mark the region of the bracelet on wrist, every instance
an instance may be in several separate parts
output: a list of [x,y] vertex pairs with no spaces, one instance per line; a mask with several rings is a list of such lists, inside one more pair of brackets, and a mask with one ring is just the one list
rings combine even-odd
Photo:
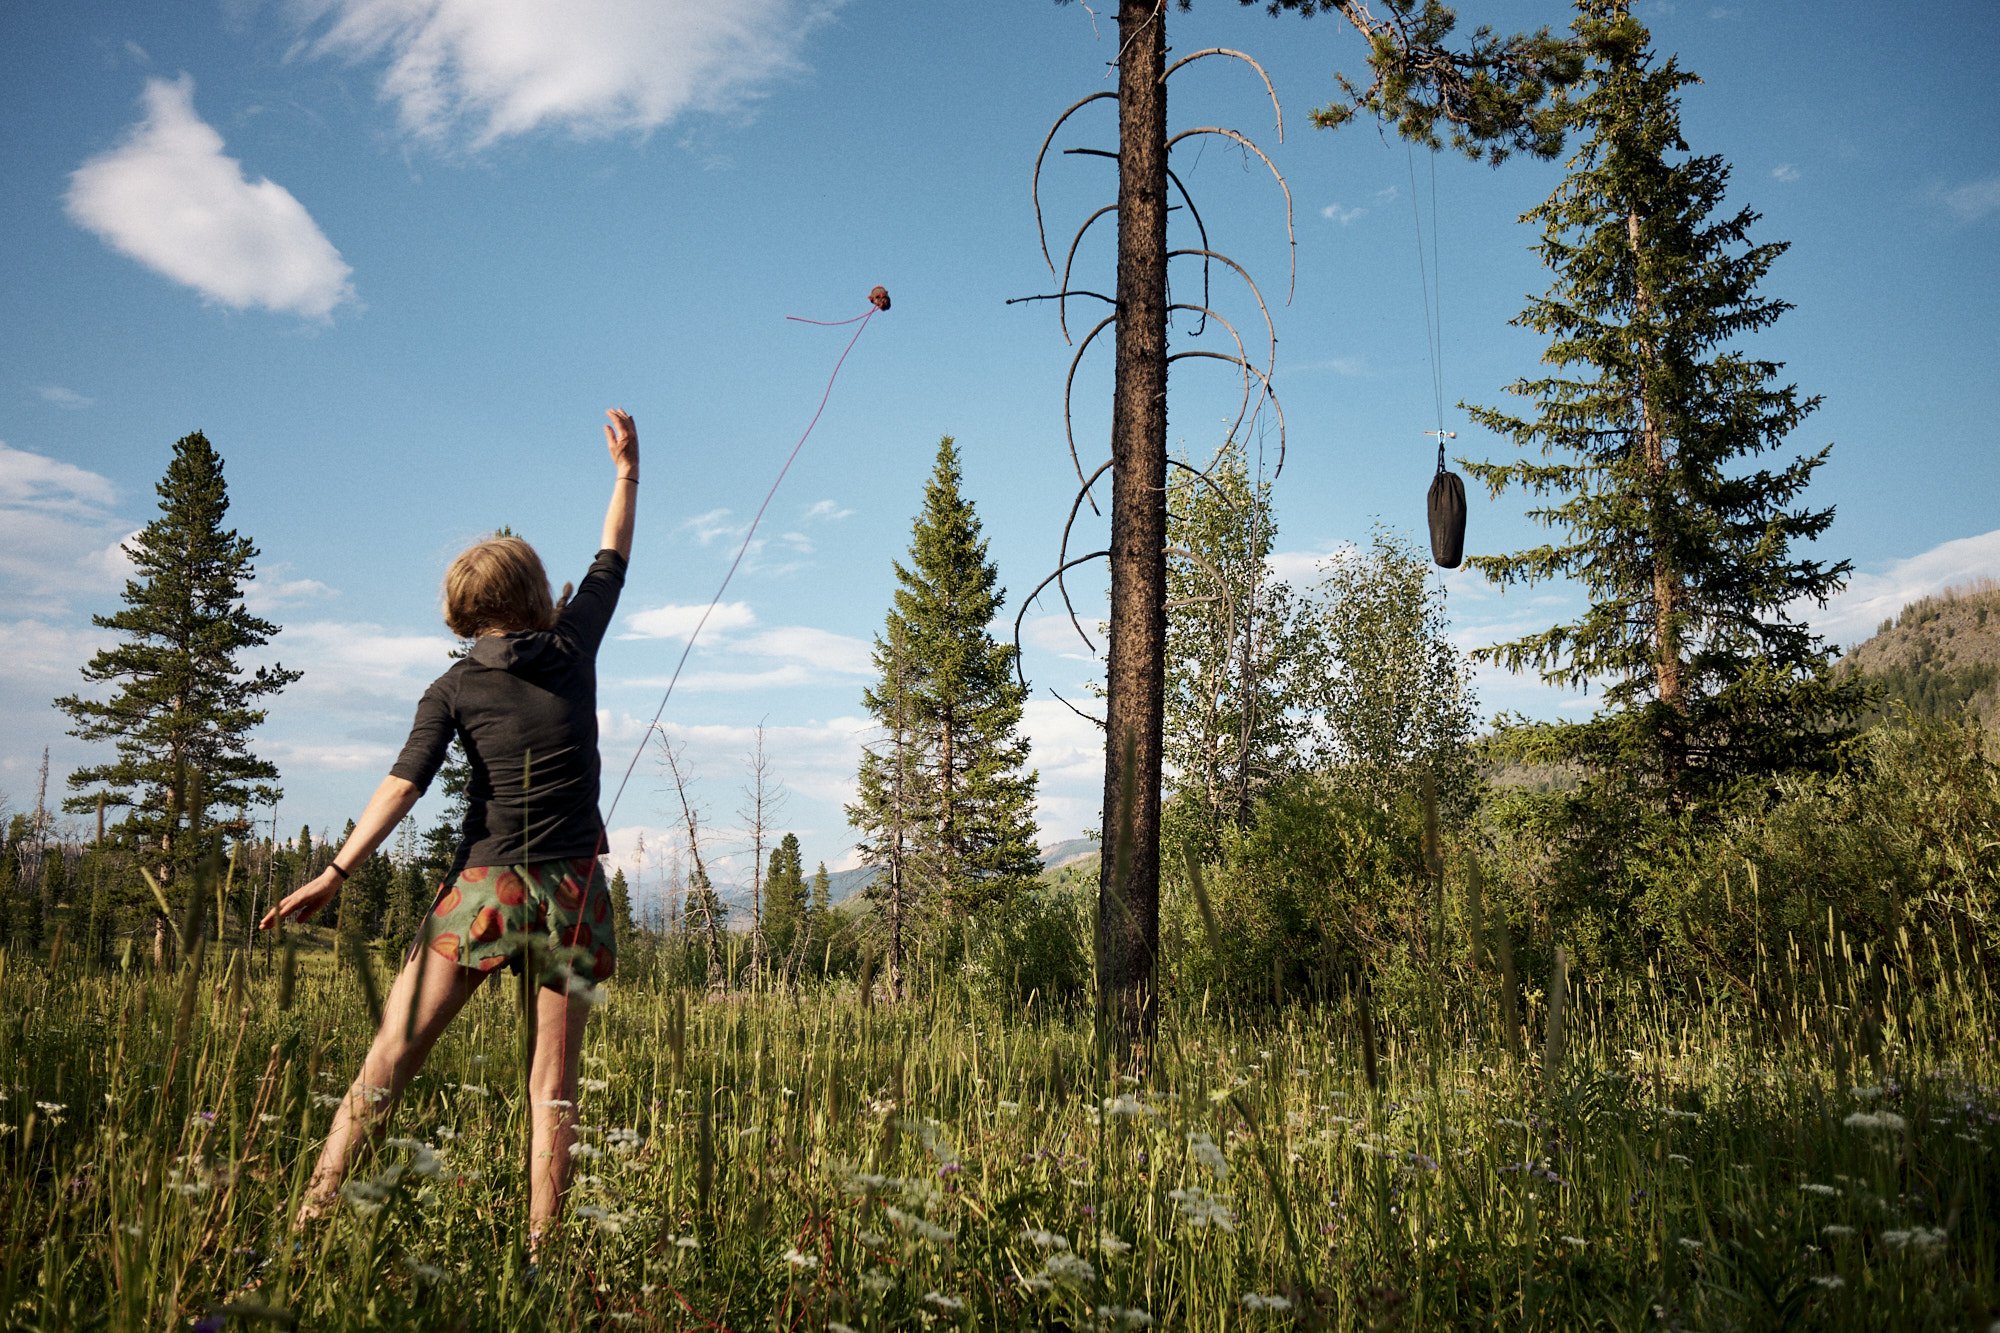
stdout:
[[639,479],[637,475],[618,474],[616,480],[629,482],[635,486],[639,483]]
[[327,869],[336,874],[341,881],[345,882],[349,877],[349,872],[335,862],[330,862]]

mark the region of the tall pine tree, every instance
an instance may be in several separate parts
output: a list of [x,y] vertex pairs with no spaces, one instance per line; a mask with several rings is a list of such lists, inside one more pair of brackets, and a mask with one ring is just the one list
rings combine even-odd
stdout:
[[122,636],[120,643],[96,653],[82,671],[87,683],[117,686],[107,701],[72,695],[54,701],[74,722],[70,734],[88,741],[115,741],[117,759],[73,771],[66,810],[96,810],[99,801],[127,812],[119,827],[142,846],[164,882],[190,867],[201,851],[190,829],[217,828],[242,836],[248,827],[237,820],[210,821],[209,812],[277,802],[278,771],[249,749],[249,734],[266,716],[256,702],[298,679],[300,674],[275,665],[245,672],[238,655],[266,644],[280,627],[248,612],[241,599],[258,551],[248,538],[224,526],[229,506],[221,458],[199,431],[179,440],[158,491],[161,514],[126,545],[136,573],[121,592],[125,609],[93,622]]
[[875,654],[882,678],[863,698],[882,728],[903,740],[864,754],[860,797],[848,813],[871,849],[898,822],[908,825],[903,860],[928,911],[959,920],[1039,874],[1033,813],[1037,776],[1027,768],[1027,741],[1018,733],[1026,691],[1014,677],[1013,649],[996,642],[988,630],[1005,600],[972,504],[961,493],[962,476],[954,440],[943,437],[912,536],[909,563],[896,562],[897,591]]
[[1649,49],[1650,35],[1621,0],[1580,0],[1575,32],[1588,60],[1589,89],[1565,108],[1570,129],[1582,137],[1566,178],[1549,199],[1524,217],[1542,227],[1540,251],[1556,280],[1516,321],[1550,338],[1544,359],[1557,373],[1509,386],[1533,405],[1533,416],[1472,407],[1474,419],[1544,459],[1470,464],[1495,494],[1516,486],[1544,501],[1529,514],[1560,535],[1547,545],[1470,562],[1500,584],[1576,578],[1590,600],[1580,618],[1483,651],[1485,658],[1571,688],[1600,680],[1610,712],[1587,724],[1536,729],[1529,737],[1541,754],[1648,781],[1676,805],[1717,793],[1737,779],[1823,762],[1855,700],[1827,675],[1828,650],[1793,609],[1836,592],[1850,566],[1802,557],[1797,547],[1827,530],[1834,512],[1802,506],[1801,496],[1831,446],[1768,467],[1752,461],[1779,448],[1820,402],[1776,381],[1782,365],[1746,354],[1740,340],[1769,326],[1790,306],[1755,290],[1787,245],[1748,241],[1758,215],[1747,208],[1720,216],[1730,169],[1720,156],[1690,156],[1680,130],[1680,89],[1697,79]]

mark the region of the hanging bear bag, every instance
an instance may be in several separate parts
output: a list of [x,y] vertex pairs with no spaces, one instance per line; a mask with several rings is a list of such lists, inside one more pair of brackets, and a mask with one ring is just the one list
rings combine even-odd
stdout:
[[1463,558],[1467,509],[1463,482],[1458,475],[1447,468],[1444,443],[1440,440],[1437,470],[1429,489],[1427,507],[1431,546],[1435,563],[1446,569],[1458,568]]

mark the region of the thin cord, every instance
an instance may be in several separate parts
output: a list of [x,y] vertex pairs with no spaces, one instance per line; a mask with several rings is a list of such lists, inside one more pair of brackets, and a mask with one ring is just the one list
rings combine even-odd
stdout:
[[878,308],[872,306],[863,314],[844,321],[819,321],[788,315],[787,320],[829,327],[859,324],[834,366],[817,409],[777,474],[758,509],[719,587],[691,633],[671,676],[663,698],[619,784],[604,817],[604,838],[607,843],[610,821],[634,770],[659,722],[699,634],[725,594],[739,567],[771,502],[823,413],[844,363]]
[[1433,276],[1436,272],[1436,202],[1435,163],[1433,159],[1431,177],[1433,214],[1432,253],[1427,261],[1425,253],[1423,228],[1415,174],[1413,149],[1406,144],[1422,295],[1425,320],[1426,348],[1430,367],[1440,449],[1440,468],[1444,467],[1444,399],[1441,363],[1441,290],[1437,298],[1438,311],[1433,311]]

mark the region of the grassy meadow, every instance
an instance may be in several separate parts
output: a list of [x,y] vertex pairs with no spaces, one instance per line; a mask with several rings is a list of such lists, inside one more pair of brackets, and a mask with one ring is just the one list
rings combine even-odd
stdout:
[[1175,1328],[1987,1329],[2000,1314],[2000,1073],[1992,990],[1972,966],[1915,989],[1900,982],[1921,950],[1949,963],[1951,942],[1904,936],[1901,959],[1858,956],[1839,938],[1795,945],[1781,1002],[1702,992],[1662,975],[1601,990],[1584,978],[1519,986],[1520,1038],[1509,1041],[1505,979],[1458,975],[1418,1030],[1394,1030],[1348,999],[1241,1019],[1197,1002],[1170,1009],[1148,1067],[1111,1073],[1085,1016],[1001,1012],[948,986],[897,1007],[865,1002],[852,982],[802,993],[712,998],[633,972],[611,986],[588,1035],[579,1112],[585,1131],[565,1233],[531,1273],[524,1250],[526,1109],[513,985],[490,984],[452,1027],[330,1220],[294,1239],[287,1225],[321,1135],[371,1033],[368,991],[355,968],[219,950],[176,973],[94,971],[11,956],[0,979],[0,1324],[13,1328]]

